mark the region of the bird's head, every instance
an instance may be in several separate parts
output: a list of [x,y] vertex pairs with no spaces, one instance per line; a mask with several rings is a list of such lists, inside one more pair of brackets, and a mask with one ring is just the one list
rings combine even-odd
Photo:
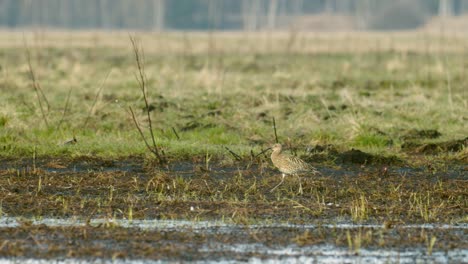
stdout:
[[271,148],[274,152],[281,152],[282,148],[282,145],[278,143],[274,144]]

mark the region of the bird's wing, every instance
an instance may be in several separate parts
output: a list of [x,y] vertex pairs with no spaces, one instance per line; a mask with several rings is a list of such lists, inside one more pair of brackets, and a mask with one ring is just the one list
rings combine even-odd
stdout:
[[299,158],[294,156],[291,156],[291,159],[292,157],[294,163],[295,163],[305,172],[310,172],[315,175],[320,173],[315,167]]

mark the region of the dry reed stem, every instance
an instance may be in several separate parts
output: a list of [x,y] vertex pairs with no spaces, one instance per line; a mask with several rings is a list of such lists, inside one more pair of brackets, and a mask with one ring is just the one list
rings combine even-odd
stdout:
[[149,105],[147,95],[147,78],[145,73],[144,64],[143,59],[144,61],[144,54],[141,47],[139,49],[137,42],[133,36],[129,36],[133,49],[137,66],[138,71],[138,75],[135,76],[141,90],[145,104],[145,108],[148,120],[148,129],[150,133],[153,146],[151,147],[148,143],[143,134],[136,120],[133,110],[130,108],[134,122],[141,135],[144,140],[147,147],[156,157],[161,165],[162,164],[166,163],[165,155],[161,154],[155,140],[155,137],[153,132],[152,123]]
[[42,101],[44,100],[48,110],[50,109],[50,105],[36,78],[34,72],[34,70],[32,66],[30,49],[28,47],[25,39],[23,39],[24,41],[24,45],[26,49],[29,72],[32,83],[32,85],[36,93],[37,99],[41,112],[42,117],[45,124],[48,129],[49,125]]
[[276,123],[274,116],[272,119],[273,123],[274,134],[275,138],[275,143],[279,143],[277,134]]
[[98,89],[98,90],[95,96],[92,107],[91,107],[87,117],[84,123],[83,127],[86,127],[90,118],[94,111],[95,107],[97,103],[97,101],[107,80],[111,72],[111,69],[106,75],[103,81]]
[[63,122],[63,121],[68,110],[70,98],[72,90],[72,87],[70,87],[69,92],[68,92],[64,108],[61,118],[57,126],[56,130],[59,130],[60,127]]

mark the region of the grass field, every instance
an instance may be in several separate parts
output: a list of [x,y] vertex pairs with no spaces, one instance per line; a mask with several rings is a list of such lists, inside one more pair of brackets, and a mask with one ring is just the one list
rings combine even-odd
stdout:
[[[221,159],[232,158],[223,146],[227,146],[242,156],[250,155],[250,149],[258,152],[275,141],[272,122],[275,117],[279,140],[299,151],[317,145],[331,144],[341,150],[356,148],[367,152],[408,158],[401,146],[408,139],[422,143],[461,140],[467,135],[467,79],[468,39],[457,36],[426,35],[422,33],[336,35],[330,34],[245,34],[237,33],[201,34],[175,33],[164,35],[139,33],[135,36],[144,53],[144,63],[148,86],[148,94],[156,141],[173,161],[210,154]],[[140,124],[147,126],[144,103],[136,78],[137,69],[129,35],[121,33],[69,33],[51,32],[21,33],[3,32],[0,38],[1,51],[0,152],[3,157],[19,157],[32,156],[35,148],[36,156],[70,157],[94,155],[102,157],[124,157],[148,153],[129,114],[129,107],[133,107]],[[35,78],[43,93],[38,96],[32,83],[27,57],[28,49]],[[433,139],[419,136],[415,130],[438,130]],[[442,151],[441,156],[466,159],[466,150],[455,155]],[[77,144],[71,146],[59,144],[76,136]]]

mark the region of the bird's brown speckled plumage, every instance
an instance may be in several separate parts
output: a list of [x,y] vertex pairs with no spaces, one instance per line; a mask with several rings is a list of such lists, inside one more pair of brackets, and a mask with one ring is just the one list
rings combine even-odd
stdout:
[[286,175],[296,175],[301,173],[305,173],[309,172],[315,174],[317,173],[317,170],[312,166],[301,159],[297,157],[286,154],[282,152],[282,144],[276,144],[271,147],[273,151],[271,155],[271,159],[275,167],[277,167],[282,174],[282,181],[276,186],[272,190],[272,191],[278,187],[283,182]]
[[315,168],[301,159],[297,157],[286,154],[282,152],[282,144],[275,144],[272,148],[273,151],[271,155],[271,159],[274,165],[283,173],[288,175],[292,175],[305,172],[315,172]]

